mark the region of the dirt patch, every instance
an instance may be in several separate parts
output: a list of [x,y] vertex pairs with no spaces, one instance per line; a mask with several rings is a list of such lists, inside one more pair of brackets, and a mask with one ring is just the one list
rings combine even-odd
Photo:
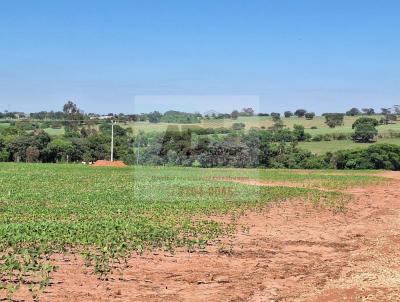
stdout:
[[114,161],[98,160],[91,166],[96,166],[94,167],[100,166],[105,167],[103,166],[112,167],[123,167],[127,166],[126,164],[121,161]]
[[213,178],[219,180],[250,185],[257,186],[280,187],[304,188],[312,189],[311,188],[321,190],[319,191],[334,192],[338,190],[328,189],[320,186],[320,181],[309,180],[301,182],[295,182],[273,181],[268,181],[245,178],[236,177],[236,178],[223,177]]
[[[142,256],[132,256],[128,263],[128,267],[114,272],[107,281],[101,281],[84,266],[81,258],[75,255],[66,258],[58,257],[55,261],[59,268],[53,275],[53,283],[41,297],[40,301],[306,301],[311,302],[334,301],[400,301],[400,173],[390,173],[389,177],[396,178],[392,183],[380,186],[351,189],[354,199],[345,213],[336,213],[299,201],[274,204],[261,213],[249,213],[238,220],[242,226],[234,237],[221,239],[210,246],[206,252],[189,253],[185,251],[179,251],[174,255],[163,253],[153,253]],[[15,295],[16,300],[27,297]]]

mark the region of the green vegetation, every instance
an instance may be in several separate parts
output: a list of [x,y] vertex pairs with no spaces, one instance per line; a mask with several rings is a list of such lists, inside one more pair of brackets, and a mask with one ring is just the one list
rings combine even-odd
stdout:
[[379,131],[375,128],[377,127],[379,123],[377,119],[366,117],[362,117],[358,119],[355,122],[352,127],[354,130],[354,135],[353,133],[352,138],[355,142],[364,143],[369,143],[374,141]]
[[[340,150],[351,149],[364,149],[369,147],[373,145],[373,143],[362,144],[354,142],[350,140],[331,140],[329,141],[323,141],[301,142],[299,143],[299,147],[310,151],[317,154],[324,154],[328,152],[335,152]],[[388,139],[382,138],[384,139],[378,139],[378,143],[392,144],[400,146],[400,138],[386,138]]]
[[[373,108],[352,108],[345,113],[326,113],[317,118],[313,112],[298,108],[294,113],[286,111],[283,119],[278,112],[256,114],[252,108],[244,108],[240,111],[235,110],[230,113],[219,113],[211,111],[206,114],[181,112],[172,110],[162,113],[157,111],[131,115],[110,113],[106,116],[84,113],[72,102],[67,102],[61,111],[31,113],[29,118],[22,113],[14,112],[2,113],[4,125],[0,129],[0,161],[31,162],[76,162],[110,159],[111,139],[111,120],[118,121],[114,128],[114,158],[129,164],[170,165],[201,167],[247,167],[319,169],[326,168],[338,168],[333,152],[359,146],[352,143],[390,142],[400,138],[400,123],[396,122],[400,111],[399,107],[382,109],[381,115],[374,114]],[[397,164],[384,166],[397,167]],[[336,143],[324,143],[332,140]],[[378,167],[380,163],[371,165]],[[348,168],[353,165],[343,165]]]
[[335,127],[343,125],[343,122],[345,114],[341,113],[327,113],[323,116],[325,117],[325,122],[328,126],[330,128],[335,128]]
[[[220,236],[230,234],[237,228],[235,217],[245,210],[265,207],[268,203],[288,200],[294,198],[307,200],[316,204],[323,204],[337,210],[342,210],[348,197],[342,193],[321,191],[309,188],[271,187],[251,186],[222,180],[226,178],[245,177],[255,179],[307,184],[310,180],[309,186],[336,189],[357,185],[381,182],[381,178],[350,172],[337,175],[327,171],[314,172],[309,175],[297,174],[287,170],[225,169],[212,169],[161,167],[96,168],[81,165],[25,164],[2,163],[0,167],[0,272],[3,285],[11,293],[23,284],[27,284],[35,297],[48,283],[54,268],[50,255],[57,253],[79,253],[84,256],[86,262],[100,277],[104,277],[114,266],[122,264],[133,252],[142,253],[148,250],[160,249],[172,252],[177,247],[185,247],[189,250],[205,248],[206,243]],[[228,223],[214,220],[213,216],[231,214],[232,220]]]
[[[352,124],[359,118],[356,116],[345,116],[343,120],[343,125],[330,128],[325,124],[325,117],[316,116],[312,119],[300,118],[293,116],[288,117],[281,117],[283,124],[287,127],[292,129],[296,123],[305,126],[306,132],[313,135],[318,134],[341,133],[345,133],[349,134],[353,133]],[[218,128],[220,127],[231,128],[233,124],[239,122],[245,124],[247,130],[256,127],[260,128],[263,127],[267,129],[274,125],[273,116],[240,116],[236,119],[204,119],[199,123],[193,124],[193,127],[212,128]],[[129,122],[123,125],[126,127],[130,127],[137,132],[140,131],[150,132],[155,131],[165,131],[169,125],[175,125],[179,127],[183,126],[187,127],[191,124],[173,123],[157,123],[157,124],[146,122]],[[387,133],[391,130],[400,132],[400,123],[394,123],[386,125],[381,125],[377,128],[380,133]],[[377,115],[373,117],[379,120],[384,116]]]
[[56,128],[47,128],[43,129],[44,131],[50,135],[55,136],[60,136],[64,134],[65,132],[64,128],[63,127],[58,129]]

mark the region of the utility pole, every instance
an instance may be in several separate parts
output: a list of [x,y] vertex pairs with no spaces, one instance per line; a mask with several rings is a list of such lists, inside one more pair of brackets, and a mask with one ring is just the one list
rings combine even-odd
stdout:
[[114,153],[113,155],[114,143],[114,121],[112,121],[111,124],[111,162],[113,162],[113,157]]
[[140,142],[138,139],[137,157],[137,163],[135,164],[139,165],[139,160],[140,152],[139,154],[140,150]]

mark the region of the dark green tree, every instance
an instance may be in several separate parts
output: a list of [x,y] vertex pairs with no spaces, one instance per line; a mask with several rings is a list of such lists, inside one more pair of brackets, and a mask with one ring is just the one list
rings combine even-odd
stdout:
[[344,115],[343,113],[326,113],[324,114],[325,118],[325,123],[331,128],[336,128],[334,127],[339,126],[343,125]]
[[361,112],[360,111],[358,108],[352,107],[354,108],[352,108],[348,111],[346,113],[347,116],[355,116],[360,115]]
[[159,123],[161,119],[162,115],[160,112],[156,111],[152,112],[148,114],[148,119],[150,123]]
[[311,120],[315,117],[315,113],[313,112],[308,112],[305,114],[305,118],[308,120]]
[[289,118],[294,115],[293,114],[291,111],[285,111],[284,114],[285,118]]
[[300,118],[306,116],[304,115],[308,112],[304,109],[298,109],[294,112],[294,116],[295,115]]
[[366,143],[368,143],[373,142],[378,132],[374,125],[372,123],[366,122],[368,123],[360,123],[355,126],[355,132],[352,137],[355,142]]

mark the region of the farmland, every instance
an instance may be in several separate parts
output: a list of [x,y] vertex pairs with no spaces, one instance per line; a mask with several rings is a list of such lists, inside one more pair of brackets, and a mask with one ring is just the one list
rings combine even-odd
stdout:
[[[12,294],[20,284],[29,283],[34,294],[50,282],[52,271],[56,269],[50,261],[51,255],[63,253],[78,253],[84,255],[87,265],[100,277],[107,276],[116,262],[129,258],[132,253],[142,253],[153,250],[161,250],[173,253],[176,248],[183,248],[188,251],[205,249],[216,238],[234,234],[238,227],[235,217],[239,217],[245,211],[265,208],[268,204],[296,199],[301,199],[312,204],[325,206],[335,211],[343,211],[350,197],[338,190],[355,186],[379,184],[385,181],[369,173],[344,172],[339,175],[329,171],[309,172],[305,174],[284,170],[226,169],[207,169],[160,167],[97,168],[77,165],[27,164],[0,164],[0,246],[2,254],[1,267],[3,286]],[[274,182],[279,186],[252,186],[230,181],[249,179]],[[215,218],[226,216],[232,217],[227,221]]]
[[[204,128],[221,128],[219,127],[231,128],[234,123],[244,123],[247,130],[251,129],[253,127],[263,127],[267,128],[273,126],[274,122],[270,116],[259,116],[245,117],[241,116],[236,119],[204,119],[199,123],[188,124],[172,123],[166,123],[132,122],[120,123],[125,128],[131,128],[135,131],[156,132],[161,132],[166,131],[168,127],[178,127],[178,129],[199,127]],[[284,125],[291,129],[297,124],[305,127],[306,132],[312,135],[319,135],[337,133],[344,133],[348,134],[353,132],[352,125],[360,116],[344,116],[343,125],[333,128],[329,128],[325,123],[325,118],[322,116],[317,116],[310,120],[303,118],[293,117],[287,118],[283,117],[281,118]],[[384,134],[389,133],[389,131],[400,131],[400,123],[396,123],[392,124],[378,126],[379,133]],[[44,130],[51,135],[60,135],[64,133],[64,128],[57,129],[47,128]],[[0,127],[7,127],[11,124],[6,122],[6,120],[1,120]],[[378,120],[383,117],[380,115],[375,115],[374,118]]]
[[[267,128],[273,126],[273,119],[269,116],[254,116],[250,117],[240,117],[236,119],[213,119],[209,120],[205,119],[200,122],[202,123],[192,124],[157,123],[141,122],[128,123],[125,127],[131,127],[135,130],[138,131],[142,130],[147,132],[154,131],[165,131],[168,126],[189,127],[216,128],[221,127],[230,128],[235,123],[244,123],[247,129],[254,127],[263,127]],[[282,117],[282,121],[285,126],[292,129],[295,124],[303,125],[308,133],[315,135],[319,134],[342,133],[353,133],[352,124],[361,116],[344,116],[343,125],[338,127],[330,128],[325,124],[325,118],[322,116],[318,116],[310,120],[303,118],[294,117],[286,118]],[[385,133],[391,130],[396,131],[400,131],[400,125],[398,122],[397,124],[383,125],[379,127],[380,133]],[[378,120],[383,116],[380,115],[373,116]]]

